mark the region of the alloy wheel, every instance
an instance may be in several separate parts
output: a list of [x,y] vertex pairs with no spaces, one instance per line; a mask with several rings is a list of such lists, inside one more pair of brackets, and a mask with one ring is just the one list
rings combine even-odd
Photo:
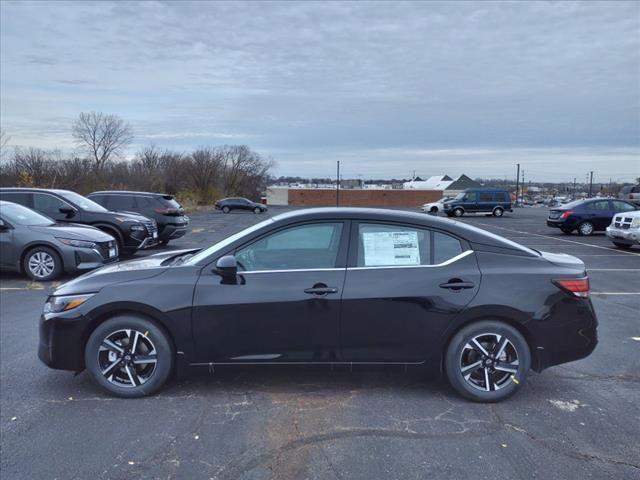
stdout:
[[38,251],[31,255],[28,261],[28,267],[33,276],[40,278],[45,278],[51,275],[55,269],[55,260],[49,253],[42,251]]
[[111,383],[119,387],[131,388],[140,386],[145,383],[153,376],[157,365],[157,353],[153,342],[148,338],[147,333],[132,329],[122,329],[109,334],[102,342],[98,351],[98,365],[103,376]]
[[581,234],[586,236],[590,235],[593,231],[593,226],[590,222],[585,222],[580,225],[579,230]]
[[514,375],[518,372],[519,364],[518,353],[513,343],[504,335],[493,333],[485,333],[475,336],[464,345],[461,353],[459,365],[462,376],[467,383],[476,389],[489,392],[499,390],[507,386],[513,382]]

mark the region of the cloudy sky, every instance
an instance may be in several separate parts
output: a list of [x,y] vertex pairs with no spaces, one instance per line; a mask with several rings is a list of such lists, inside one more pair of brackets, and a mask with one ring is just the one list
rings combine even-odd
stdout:
[[336,160],[341,160],[345,178],[400,177],[446,173],[488,177],[515,177],[515,163],[522,163],[527,180],[581,180],[592,169],[597,181],[628,180],[640,175],[640,2],[421,3],[288,3],[152,2],[16,2],[3,0],[0,5],[0,121],[14,145],[72,149],[70,123],[82,110],[114,113],[131,122],[136,138],[129,154],[149,143],[185,151],[204,144],[246,144],[277,162],[276,175],[333,176]]

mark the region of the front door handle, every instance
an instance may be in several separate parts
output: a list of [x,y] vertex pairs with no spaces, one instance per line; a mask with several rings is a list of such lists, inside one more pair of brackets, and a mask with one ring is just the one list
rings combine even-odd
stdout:
[[321,296],[338,292],[338,289],[334,287],[329,287],[322,283],[317,283],[313,287],[305,289],[304,292],[308,294],[317,295]]
[[439,287],[442,288],[454,290],[467,289],[474,288],[476,285],[472,282],[466,282],[459,279],[450,279],[448,282],[440,284]]

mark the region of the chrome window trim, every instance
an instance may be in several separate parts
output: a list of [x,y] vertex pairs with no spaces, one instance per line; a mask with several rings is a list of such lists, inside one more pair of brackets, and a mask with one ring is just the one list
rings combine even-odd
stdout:
[[439,264],[429,265],[405,265],[383,266],[354,267],[324,268],[291,269],[262,270],[244,271],[238,271],[239,275],[252,274],[277,273],[308,272],[316,272],[364,270],[379,269],[417,268],[430,268],[446,266],[451,264],[475,252],[472,250],[467,250],[448,260]]
[[402,265],[380,266],[349,267],[347,270],[359,270],[382,269],[415,268],[430,268],[446,266],[451,264],[473,253],[473,250],[467,250],[449,259],[444,262],[438,264],[428,265]]

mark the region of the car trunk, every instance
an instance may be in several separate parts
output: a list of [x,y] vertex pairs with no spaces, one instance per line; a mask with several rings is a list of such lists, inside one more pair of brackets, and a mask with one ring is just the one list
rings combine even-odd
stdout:
[[541,251],[540,253],[543,258],[549,262],[555,265],[562,267],[569,268],[576,271],[577,274],[586,275],[586,268],[584,262],[578,258],[574,256],[566,254],[560,254],[548,252]]
[[558,219],[560,218],[563,212],[567,211],[567,209],[561,208],[554,208],[549,211],[549,219],[553,220]]

